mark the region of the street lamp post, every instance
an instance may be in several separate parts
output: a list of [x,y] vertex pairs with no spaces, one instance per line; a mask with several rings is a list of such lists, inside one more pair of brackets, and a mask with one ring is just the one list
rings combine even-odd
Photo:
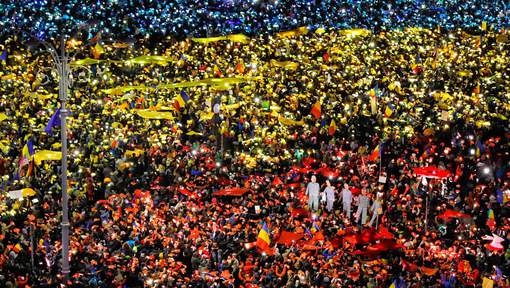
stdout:
[[[68,213],[68,204],[69,198],[67,186],[67,159],[68,155],[67,142],[67,118],[68,112],[66,105],[68,97],[68,93],[71,86],[70,69],[70,58],[65,46],[66,36],[61,36],[60,53],[58,53],[56,48],[52,45],[44,41],[39,41],[50,53],[54,63],[53,64],[59,75],[59,98],[61,106],[60,108],[61,138],[61,151],[62,155],[61,164],[62,210],[61,228],[62,254],[62,273],[65,287],[70,279],[69,274],[70,274],[69,235],[70,226]],[[82,47],[90,45],[90,43]]]
[[66,103],[68,96],[68,89],[70,88],[69,67],[69,58],[65,49],[65,36],[62,36],[60,45],[61,45],[59,54],[54,46],[44,41],[40,41],[50,53],[59,77],[59,98],[61,105],[60,111],[61,131],[61,154],[62,152],[61,166],[62,208],[61,228],[62,254],[62,272],[64,284],[66,286],[69,279],[70,268],[69,261],[69,226],[70,226],[68,214],[68,201],[69,197],[67,189],[67,126],[66,119],[68,112],[66,107]]
[[69,262],[69,231],[68,202],[67,179],[67,125],[66,120],[67,114],[66,103],[68,95],[69,83],[69,67],[68,58],[65,49],[65,41],[63,36],[61,39],[61,51],[60,60],[57,64],[60,70],[59,89],[59,97],[61,104],[60,114],[61,126],[61,141],[62,163],[61,167],[62,193],[62,217],[61,221],[62,237],[62,272],[65,283],[69,280],[70,267]]

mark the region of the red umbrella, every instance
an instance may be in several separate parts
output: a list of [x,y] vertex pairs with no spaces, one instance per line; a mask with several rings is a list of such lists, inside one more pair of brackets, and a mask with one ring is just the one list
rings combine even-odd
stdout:
[[451,176],[451,174],[449,171],[437,168],[437,167],[432,166],[429,166],[425,167],[421,167],[413,168],[414,173],[418,176],[421,176],[429,178],[443,179]]
[[458,211],[448,209],[442,214],[437,216],[437,218],[445,219],[454,218],[471,218],[471,216],[467,214],[462,213]]
[[250,191],[250,190],[246,188],[242,188],[236,187],[238,188],[228,188],[217,191],[212,194],[215,196],[241,196]]

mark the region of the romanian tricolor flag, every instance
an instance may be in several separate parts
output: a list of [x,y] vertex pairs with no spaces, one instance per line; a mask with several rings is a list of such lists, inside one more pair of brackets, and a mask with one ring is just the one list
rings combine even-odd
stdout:
[[488,218],[486,223],[488,227],[489,226],[492,230],[494,228],[496,224],[495,221],[494,213],[492,209],[489,209],[488,214]]
[[35,153],[33,146],[32,138],[30,138],[24,146],[22,150],[21,158],[19,162],[19,164],[20,168],[28,164],[29,164],[30,161],[32,157]]
[[392,104],[388,104],[385,109],[384,115],[386,116],[384,117],[391,117],[391,116],[393,113],[395,109],[395,108]]
[[219,68],[218,68],[215,64],[213,68],[214,74],[218,77],[222,77],[223,75]]
[[328,132],[330,136],[333,136],[335,134],[337,127],[337,126],[334,120],[331,120],[330,127],[329,125]]
[[320,230],[320,228],[316,222],[314,221],[310,230],[312,234],[314,234]]
[[369,157],[368,156],[368,160],[373,161],[377,160],[381,155],[382,151],[382,147],[380,143],[373,151]]
[[267,253],[270,252],[270,247],[269,249],[270,243],[270,235],[269,230],[265,221],[258,235],[256,243],[257,247],[262,251]]
[[313,103],[310,113],[317,119],[319,119],[321,116],[321,104],[318,100],[314,105]]
[[174,101],[173,105],[177,111],[178,111],[186,105],[186,104],[190,99],[186,92],[183,90],[182,90],[180,95],[177,96]]
[[21,156],[18,165],[19,165],[18,170],[18,172],[20,176],[24,176],[24,173],[22,169],[25,165],[29,165],[29,168],[27,172],[27,177],[28,175],[29,177],[33,170],[33,162],[32,164],[33,157],[35,153],[33,146],[32,138],[30,137],[27,142],[24,146],[22,150]]

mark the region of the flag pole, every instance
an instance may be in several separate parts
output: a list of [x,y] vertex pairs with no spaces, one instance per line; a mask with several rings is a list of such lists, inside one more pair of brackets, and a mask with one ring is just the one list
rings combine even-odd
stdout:
[[383,154],[382,152],[383,146],[381,143],[379,146],[379,176],[381,176],[382,172],[382,158]]

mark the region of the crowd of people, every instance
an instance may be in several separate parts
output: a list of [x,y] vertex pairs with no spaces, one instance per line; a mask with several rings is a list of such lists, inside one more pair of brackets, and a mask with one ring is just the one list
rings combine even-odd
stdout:
[[[508,116],[509,110],[508,32],[488,30],[476,37],[459,30],[407,28],[376,33],[367,30],[301,29],[285,33],[215,41],[165,38],[155,43],[149,38],[133,43],[109,43],[100,39],[89,47],[71,40],[65,45],[87,61],[74,62],[68,109],[70,219],[71,283],[77,287],[389,287],[479,287],[483,282],[502,287],[508,286],[509,248]],[[60,226],[61,214],[60,163],[50,159],[19,161],[29,140],[35,151],[60,150],[60,128],[45,129],[59,107],[56,73],[51,70],[51,57],[10,37],[2,46],[0,100],[0,173],[2,177],[0,244],[0,283],[7,287],[52,287],[62,282]],[[413,168],[427,166],[452,174],[441,179],[418,176]],[[263,251],[255,243],[262,227],[269,229],[269,249]],[[31,187],[36,195],[13,199],[11,192]],[[140,110],[159,117],[141,117]],[[184,83],[177,90],[169,83]]]
[[302,26],[348,28],[356,27],[369,29],[382,30],[406,27],[418,27],[433,28],[440,26],[449,29],[477,29],[484,22],[490,23],[497,29],[510,27],[510,7],[505,0],[495,0],[488,3],[472,0],[455,0],[443,1],[421,0],[387,1],[352,0],[347,1],[285,0],[256,0],[252,1],[228,0],[195,1],[181,0],[167,2],[150,0],[136,4],[127,0],[96,1],[89,3],[75,0],[63,2],[43,0],[39,1],[8,1],[1,4],[0,35],[20,34],[24,37],[36,37],[40,39],[59,38],[62,33],[72,33],[85,27],[92,36],[99,32],[113,37],[135,37],[157,34],[176,37],[222,35],[234,33],[259,34],[276,32],[293,29]]

